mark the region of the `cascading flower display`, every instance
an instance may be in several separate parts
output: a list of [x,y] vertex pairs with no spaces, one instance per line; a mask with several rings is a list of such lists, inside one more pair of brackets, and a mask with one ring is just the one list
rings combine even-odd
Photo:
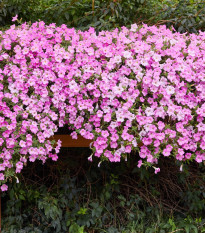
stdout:
[[[27,161],[33,162],[38,159],[44,163],[47,158],[57,160],[61,142],[54,143],[48,139],[61,127],[66,125],[73,130],[72,137],[77,139],[77,134],[94,141],[92,147],[93,152],[90,161],[93,155],[112,162],[118,162],[133,150],[138,150],[140,158],[138,166],[143,164],[154,165],[161,156],[171,156],[178,160],[183,161],[192,159],[200,163],[205,160],[205,32],[189,35],[172,32],[164,26],[157,27],[144,25],[140,26],[132,25],[130,29],[124,27],[110,31],[102,31],[97,35],[93,28],[84,32],[68,28],[64,25],[58,27],[54,24],[47,25],[43,22],[37,22],[31,25],[25,23],[18,27],[14,25],[4,32],[0,32],[0,178],[1,191],[7,191],[6,181],[20,172]],[[155,167],[155,173],[159,172],[159,168]],[[139,147],[138,142],[144,144]]]

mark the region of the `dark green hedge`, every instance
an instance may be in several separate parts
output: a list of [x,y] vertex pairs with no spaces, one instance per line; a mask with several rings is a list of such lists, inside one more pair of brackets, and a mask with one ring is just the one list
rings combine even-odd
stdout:
[[128,162],[112,164],[110,163],[103,163],[99,168],[97,165],[98,161],[88,162],[87,157],[90,153],[89,149],[84,148],[74,149],[69,149],[63,148],[58,162],[48,162],[44,165],[36,163],[29,164],[24,170],[19,184],[15,183],[11,184],[9,188],[9,193],[4,193],[2,199],[2,205],[3,214],[2,219],[3,233],[41,233],[65,232],[74,233],[94,232],[123,233],[151,233],[159,232],[163,233],[172,232],[205,232],[205,175],[203,166],[193,163],[188,165],[189,169],[188,171],[185,165],[183,173],[179,171],[179,167],[170,159],[164,159],[160,161],[161,172],[156,175],[151,171],[141,168],[137,168],[138,155],[133,154],[128,158]]
[[166,24],[168,27],[173,26],[178,32],[195,32],[205,29],[205,5],[204,0],[0,0],[0,26],[10,25],[12,17],[18,14],[22,21],[29,21],[33,22],[39,19],[44,21],[47,23],[66,24],[70,27],[78,28],[83,30],[87,29],[91,26],[96,28],[98,30],[109,30],[116,27],[127,26],[133,23],[140,23],[144,22],[150,24]]

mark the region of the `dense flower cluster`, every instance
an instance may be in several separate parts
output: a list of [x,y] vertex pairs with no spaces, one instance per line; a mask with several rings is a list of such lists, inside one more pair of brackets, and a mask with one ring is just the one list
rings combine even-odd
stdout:
[[[160,156],[173,156],[178,160],[182,161],[194,159],[198,162],[205,160],[205,37],[205,33],[187,35],[172,32],[163,26],[159,27],[143,25],[139,27],[135,24],[129,29],[125,27],[111,31],[102,31],[97,36],[93,28],[88,31],[83,32],[68,28],[64,25],[57,27],[53,24],[46,26],[43,21],[30,25],[24,24],[19,27],[12,26],[6,32],[0,32],[0,173],[1,191],[7,190],[6,180],[20,172],[27,160],[34,162],[37,159],[45,162],[48,157],[56,160],[62,142],[55,143],[49,140],[59,127],[67,125],[73,129],[73,139],[79,134],[85,138],[93,140],[93,155],[116,163],[129,152],[138,149],[140,158],[138,166],[142,164],[156,164]],[[155,174],[160,170],[155,165]],[[138,142],[144,144],[139,147]]]

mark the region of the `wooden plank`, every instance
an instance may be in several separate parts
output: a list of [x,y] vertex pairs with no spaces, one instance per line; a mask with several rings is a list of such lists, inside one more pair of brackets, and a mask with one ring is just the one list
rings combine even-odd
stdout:
[[92,142],[92,140],[88,140],[79,135],[78,134],[78,139],[71,139],[73,138],[69,135],[54,135],[54,136],[49,139],[52,140],[56,140],[56,141],[60,139],[62,142],[62,147],[89,147],[91,142]]
[[[52,140],[56,140],[56,142],[59,138],[62,142],[62,147],[90,147],[90,143],[93,141],[91,140],[86,139],[79,135],[78,134],[78,139],[71,139],[73,138],[69,135],[54,135],[54,136],[49,139]],[[143,143],[141,142],[139,143],[138,144],[139,147],[143,146]]]

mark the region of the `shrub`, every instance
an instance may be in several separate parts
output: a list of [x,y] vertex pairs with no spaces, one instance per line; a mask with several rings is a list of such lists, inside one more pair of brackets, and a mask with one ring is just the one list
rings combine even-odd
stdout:
[[54,23],[58,25],[65,24],[69,27],[74,27],[83,30],[87,30],[91,27],[95,27],[96,31],[109,30],[117,27],[126,26],[135,23],[139,24],[142,22],[152,25],[166,24],[169,27],[173,26],[178,31],[184,33],[184,32],[195,33],[199,30],[205,30],[205,5],[203,0],[199,0],[195,1],[191,0],[116,0],[105,0],[101,1],[97,0],[92,1],[90,0],[80,0],[76,1],[72,0],[8,0],[2,0],[0,6],[0,26],[10,25],[12,17],[18,14],[22,21],[33,22],[41,20],[47,24]]
[[96,0],[92,1],[82,0],[80,1],[67,1],[57,2],[45,10],[45,14],[41,18],[44,22],[49,23],[55,22],[59,25],[65,23],[69,27],[74,27],[78,29],[85,30],[89,29],[90,27],[94,27],[98,31],[105,30],[109,30],[118,27],[129,25],[137,21],[137,19],[141,16],[140,11],[146,1],[142,0],[106,0],[100,1]]
[[138,13],[144,2],[144,0],[136,0],[132,1],[118,0],[117,1],[111,0],[96,1],[84,0],[77,1],[69,0],[39,0],[35,1],[31,0],[3,0],[0,6],[0,25],[4,25],[11,24],[11,18],[17,14],[24,21],[29,21],[34,22],[39,20],[42,20],[48,24],[54,22],[58,25],[65,24],[69,27],[73,27],[85,30],[92,26],[96,27],[99,30],[107,30],[118,26],[122,26],[130,24],[136,21],[136,17],[138,17]]
[[[69,29],[64,25],[57,27],[53,24],[46,26],[43,21],[30,26],[25,23],[19,27],[12,26],[8,31],[1,32],[0,47],[0,107],[0,146],[1,150],[0,161],[2,191],[8,190],[5,181],[19,173],[28,161],[40,160],[44,163],[47,158],[57,160],[61,142],[56,143],[49,140],[59,127],[66,125],[73,130],[72,137],[77,139],[77,134],[94,141],[92,147],[93,153],[89,158],[92,162],[92,156],[101,157],[101,161],[119,162],[123,157],[126,161],[127,156],[132,150],[139,151],[140,158],[138,166],[145,165],[154,167],[156,174],[161,169],[157,167],[158,159],[163,156],[167,157],[171,156],[182,163],[184,161],[195,160],[199,163],[205,161],[205,119],[205,108],[204,47],[204,33],[185,35],[174,33],[164,26],[157,27],[144,25],[139,27],[135,24],[129,29],[125,27],[111,31],[103,31],[97,36],[93,28],[85,32]],[[144,145],[139,147],[140,142]]]
[[205,29],[205,5],[203,0],[191,1],[193,0],[165,0],[160,5],[159,1],[157,4],[155,1],[151,1],[150,5],[154,6],[148,8],[149,14],[150,15],[147,19],[145,18],[144,17],[145,22],[152,24],[165,24],[169,27],[173,26],[178,32],[183,33],[187,32],[192,33],[196,33],[200,30],[204,31]]
[[86,156],[90,151],[88,149],[76,148],[62,148],[58,162],[48,161],[45,165],[41,165],[40,162],[28,164],[21,174],[22,183],[18,184],[10,184],[9,193],[2,193],[2,233],[45,232],[65,232],[74,233],[85,232],[89,233],[93,232],[98,233],[104,232],[141,233],[159,232],[163,233],[175,231],[182,232],[203,232],[205,228],[204,224],[205,220],[204,195],[205,188],[203,179],[205,178],[204,167],[193,162],[182,174],[177,168],[173,160],[171,161],[166,158],[160,160],[161,172],[156,176],[145,168],[141,169],[135,167],[138,157],[133,155],[128,158],[128,162],[116,163],[104,163],[98,169],[96,160],[91,164],[87,161]]
[[38,0],[1,0],[0,5],[0,26],[4,26],[11,25],[12,22],[11,21],[12,17],[16,15],[16,14],[20,15],[18,16],[24,20],[22,21],[30,21],[34,20],[34,21],[38,20],[39,17],[41,17],[40,14],[43,9],[41,6],[44,1]]

